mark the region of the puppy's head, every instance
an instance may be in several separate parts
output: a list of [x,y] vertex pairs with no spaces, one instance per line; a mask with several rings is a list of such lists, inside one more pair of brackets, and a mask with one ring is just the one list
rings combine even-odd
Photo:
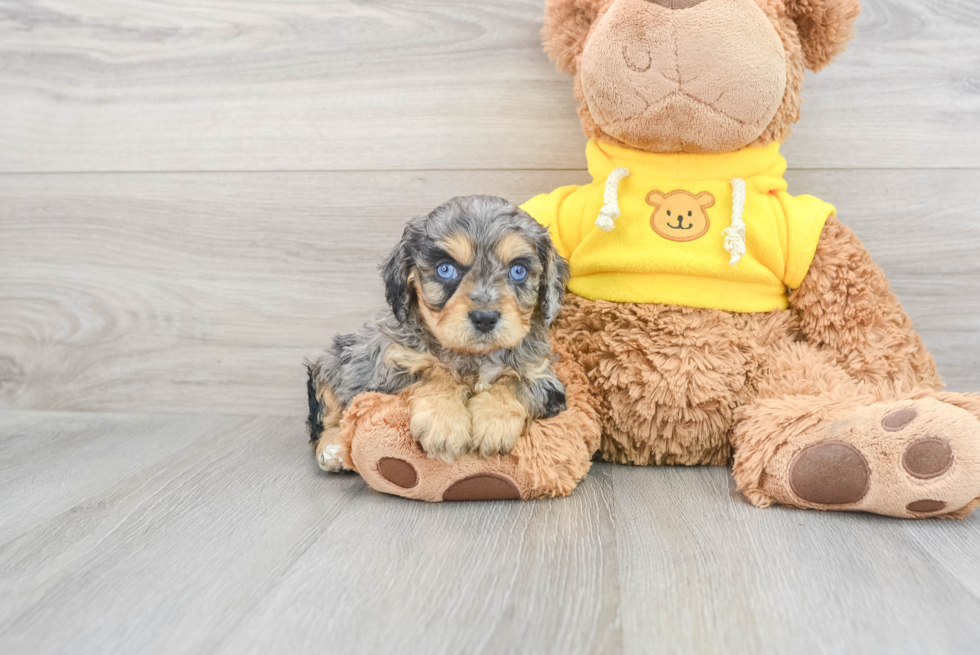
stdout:
[[463,353],[484,353],[519,346],[535,325],[549,326],[558,314],[569,274],[568,264],[556,252],[547,231],[524,212],[506,200],[490,196],[469,196],[452,199],[429,214],[412,219],[406,227],[401,241],[382,266],[387,301],[400,322],[421,321],[445,348]]

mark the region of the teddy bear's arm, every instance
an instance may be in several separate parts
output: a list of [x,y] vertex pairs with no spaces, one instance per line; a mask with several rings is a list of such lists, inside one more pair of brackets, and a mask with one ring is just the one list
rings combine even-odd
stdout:
[[831,216],[822,231],[813,261],[800,287],[790,294],[790,304],[799,314],[802,329],[811,343],[816,343],[824,349],[856,379],[877,384],[940,388],[940,381],[933,359],[912,327],[912,322],[891,290],[888,279],[850,228],[842,225],[836,216]]

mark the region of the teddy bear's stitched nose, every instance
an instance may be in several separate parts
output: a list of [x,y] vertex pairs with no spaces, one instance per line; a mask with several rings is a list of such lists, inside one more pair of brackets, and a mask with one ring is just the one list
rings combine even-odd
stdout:
[[687,9],[695,6],[706,0],[648,0],[648,1],[659,5],[669,9]]

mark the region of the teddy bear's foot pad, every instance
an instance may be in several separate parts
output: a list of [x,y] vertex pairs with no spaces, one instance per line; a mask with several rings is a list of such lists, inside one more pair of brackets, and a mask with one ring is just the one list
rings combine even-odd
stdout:
[[936,396],[889,403],[880,403],[854,409],[851,414],[817,426],[793,439],[769,462],[764,485],[768,496],[777,502],[808,508],[863,511],[907,518],[923,518],[941,516],[963,518],[976,506],[980,497],[980,419],[964,408],[944,402]]
[[[482,473],[468,476],[453,483],[442,493],[442,500],[447,501],[515,500],[519,500],[521,496],[520,490],[511,478],[497,473]],[[414,466],[405,460],[392,457],[383,457],[378,462],[376,467],[378,474],[391,483],[403,489],[412,489],[419,484],[419,476]]]
[[377,464],[377,470],[380,475],[393,484],[404,489],[409,489],[414,487],[418,484],[419,478],[416,470],[410,463],[398,458],[388,457],[382,457]]
[[515,482],[508,477],[498,474],[478,474],[469,476],[454,483],[444,492],[443,501],[513,500],[521,500],[521,494]]
[[856,503],[863,499],[867,493],[870,485],[870,471],[867,461],[856,447],[841,441],[827,440],[808,446],[799,452],[794,458],[790,466],[789,481],[791,489],[799,497],[814,504],[837,505]]
[[519,463],[514,455],[499,455],[487,458],[474,454],[463,455],[451,463],[429,456],[412,436],[408,427],[410,418],[407,407],[398,397],[370,397],[365,404],[370,419],[361,424],[361,428],[350,441],[349,450],[341,454],[349,457],[354,468],[373,489],[383,493],[431,502],[450,501],[507,500],[531,497],[531,491],[521,475]]
[[521,500],[521,491],[514,479],[499,470],[508,468],[505,458],[497,457],[487,460],[469,454],[455,463],[446,463],[439,459],[429,458],[415,443],[412,447],[407,444],[397,458],[390,453],[372,463],[369,453],[356,452],[355,459],[358,463],[358,469],[370,486],[382,492],[429,501],[460,501]]

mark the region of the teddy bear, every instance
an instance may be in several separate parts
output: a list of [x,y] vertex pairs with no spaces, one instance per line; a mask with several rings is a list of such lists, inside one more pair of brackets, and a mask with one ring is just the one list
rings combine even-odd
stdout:
[[468,454],[450,463],[426,456],[408,431],[409,415],[404,398],[370,393],[357,398],[342,419],[341,458],[377,491],[430,501],[555,497],[570,494],[595,460],[632,465],[730,465],[739,490],[757,508],[775,504],[822,510],[861,511],[906,518],[965,518],[980,502],[980,395],[944,392],[934,363],[877,264],[831,205],[811,196],[789,194],[780,147],[800,115],[804,70],[820,71],[845,49],[860,9],[859,0],[546,0],[544,48],[560,70],[572,75],[587,147],[591,184],[563,187],[530,199],[521,207],[545,227],[572,269],[564,307],[550,329],[558,375],[567,387],[568,411],[530,425],[511,453],[485,458]]

